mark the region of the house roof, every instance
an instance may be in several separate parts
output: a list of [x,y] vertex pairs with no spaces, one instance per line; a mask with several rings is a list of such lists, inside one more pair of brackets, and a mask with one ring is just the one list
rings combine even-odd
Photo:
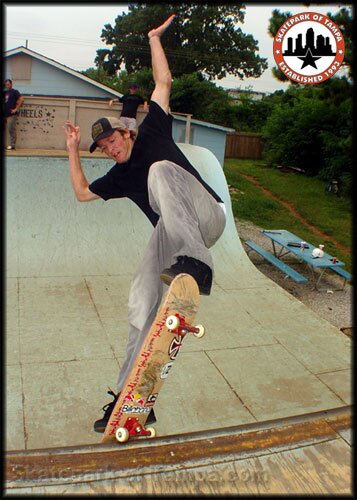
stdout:
[[[191,119],[191,124],[195,124],[203,126],[210,128],[212,128],[223,131],[224,132],[234,132],[235,130],[236,129],[226,127],[208,122],[195,119]],[[174,116],[175,119],[181,121],[186,122],[186,117],[178,115],[174,112],[170,112],[170,114]]]
[[23,46],[21,46],[16,48],[9,50],[4,53],[4,57],[8,57],[13,56],[19,54],[25,54],[29,56],[37,59],[58,69],[63,71],[88,83],[112,94],[120,98],[123,94],[116,91],[115,90],[92,79],[75,70],[72,69],[65,65],[61,64],[54,60],[42,55]]
[[266,92],[259,91],[247,89],[233,88],[227,88],[226,90],[227,92],[238,93],[242,93],[242,94],[246,93],[253,94],[257,94],[266,95]]

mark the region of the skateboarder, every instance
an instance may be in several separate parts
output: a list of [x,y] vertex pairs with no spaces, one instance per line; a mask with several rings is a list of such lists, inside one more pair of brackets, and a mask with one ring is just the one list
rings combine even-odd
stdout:
[[[119,375],[116,388],[120,392],[155,316],[163,295],[163,283],[169,284],[178,273],[187,273],[193,276],[197,282],[201,294],[209,295],[211,291],[213,263],[209,248],[217,242],[225,227],[225,209],[221,198],[206,184],[172,139],[172,117],[169,113],[169,100],[171,85],[171,75],[166,57],[161,44],[161,37],[174,19],[173,14],[162,25],[148,33],[155,86],[150,102],[149,112],[139,127],[137,137],[133,136],[120,119],[108,117],[101,118],[93,124],[91,153],[98,147],[116,163],[104,176],[89,184],[82,170],[79,154],[80,128],[66,121],[65,131],[69,162],[70,179],[78,201],[129,197],[144,212],[154,227],[152,235],[131,286],[129,298],[129,332],[126,358]],[[119,395],[109,391],[115,400],[103,407],[104,416],[95,422],[94,431],[103,432]],[[148,423],[155,421],[153,411],[149,416]]]

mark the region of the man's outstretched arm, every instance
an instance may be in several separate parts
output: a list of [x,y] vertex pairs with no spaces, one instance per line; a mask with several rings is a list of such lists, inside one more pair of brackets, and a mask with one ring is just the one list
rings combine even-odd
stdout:
[[79,151],[80,135],[80,128],[69,121],[65,123],[64,129],[66,137],[66,143],[69,160],[69,170],[71,183],[77,199],[79,201],[90,201],[98,199],[100,198],[89,190],[89,184],[84,174],[81,164]]
[[165,53],[161,44],[161,36],[166,30],[174,19],[175,15],[171,15],[161,26],[150,31],[148,34],[151,51],[153,75],[155,84],[154,90],[152,94],[151,99],[161,106],[161,107],[167,114],[169,111],[169,102],[172,78]]

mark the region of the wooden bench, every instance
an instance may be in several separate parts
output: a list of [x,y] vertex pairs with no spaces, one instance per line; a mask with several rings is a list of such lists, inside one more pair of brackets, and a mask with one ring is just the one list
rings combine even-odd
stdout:
[[284,273],[285,275],[284,279],[291,277],[294,281],[298,282],[303,283],[308,281],[308,279],[293,269],[281,260],[276,257],[268,251],[251,241],[246,241],[245,244],[251,249],[249,251],[253,250]]

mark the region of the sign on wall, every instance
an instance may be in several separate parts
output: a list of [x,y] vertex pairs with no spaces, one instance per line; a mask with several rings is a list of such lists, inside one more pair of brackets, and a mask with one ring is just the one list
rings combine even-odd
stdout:
[[55,123],[56,109],[52,106],[29,104],[25,104],[19,109],[18,130],[20,133],[29,134],[36,132],[40,132],[44,134],[49,134],[51,133]]

